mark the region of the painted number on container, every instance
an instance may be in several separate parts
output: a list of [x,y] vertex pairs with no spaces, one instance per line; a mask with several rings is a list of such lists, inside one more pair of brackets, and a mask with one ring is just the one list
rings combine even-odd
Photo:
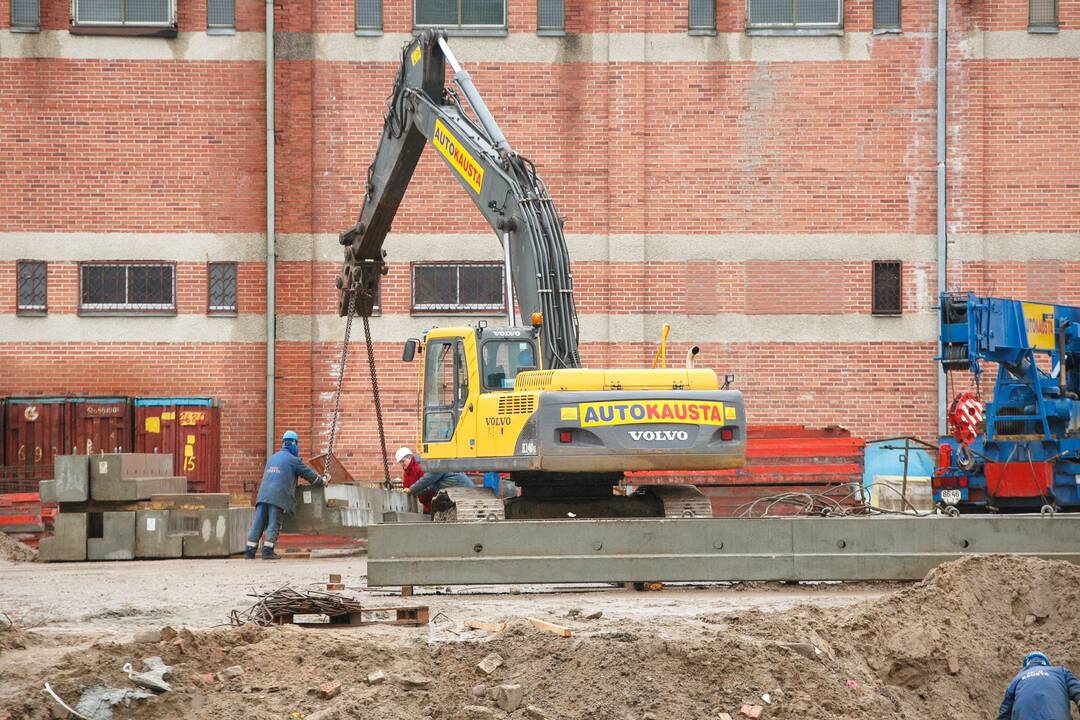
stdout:
[[186,411],[182,411],[180,414],[180,426],[195,426],[206,421],[206,412]]

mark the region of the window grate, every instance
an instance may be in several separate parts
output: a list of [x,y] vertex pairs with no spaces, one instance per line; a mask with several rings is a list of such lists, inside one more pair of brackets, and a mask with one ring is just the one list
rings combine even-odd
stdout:
[[170,263],[81,263],[80,268],[80,302],[79,309],[81,313],[110,312],[156,312],[175,313],[175,294],[174,289],[175,266]]
[[901,27],[900,16],[900,0],[874,0],[873,5],[873,25],[875,30],[899,30]]
[[1058,5],[1057,0],[1029,0],[1029,30],[1038,31],[1057,31],[1059,26],[1058,13]]
[[10,13],[11,25],[13,29],[30,29],[37,30],[40,26],[40,19],[39,0],[11,0]]
[[506,0],[414,0],[414,26],[419,27],[429,27],[434,26],[451,29],[506,29]]
[[382,31],[382,0],[356,0],[355,5],[355,22],[356,30],[361,31]]
[[213,262],[208,264],[207,274],[208,300],[208,314],[235,314],[237,310],[237,268],[236,263],[226,262]]
[[16,266],[17,274],[17,314],[45,314],[47,310],[47,274],[46,263],[41,261],[18,261]]
[[413,263],[412,268],[412,311],[423,312],[499,311],[505,309],[502,263],[483,262],[479,263]]
[[564,0],[538,0],[537,5],[537,26],[538,32],[561,32],[565,30],[565,15]]
[[85,25],[138,25],[142,26],[153,25],[170,26],[173,22],[174,0],[74,0],[74,19],[76,24]]
[[207,0],[207,25],[208,29],[235,29],[235,0]]
[[715,0],[689,0],[689,10],[688,27],[690,31],[715,31],[716,27],[716,18],[715,14],[716,4]]
[[842,27],[842,0],[747,0],[747,28],[751,30],[756,29],[788,30],[805,29],[837,29]]
[[900,261],[873,261],[872,291],[872,315],[900,315],[902,311],[902,299],[901,288],[902,266]]

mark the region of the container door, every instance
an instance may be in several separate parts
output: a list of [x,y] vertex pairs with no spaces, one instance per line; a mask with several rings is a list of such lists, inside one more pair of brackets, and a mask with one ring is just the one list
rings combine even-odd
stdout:
[[51,478],[53,474],[53,455],[71,453],[65,418],[66,405],[62,398],[47,398],[37,399],[19,398],[9,400],[6,406],[6,420],[4,470],[5,477],[15,483],[26,484],[28,490],[36,490],[36,481]]
[[72,431],[72,444],[77,454],[131,452],[133,445],[131,427],[131,406],[128,398],[71,398],[69,402],[69,415]]
[[176,447],[174,453],[176,460],[176,473],[187,476],[189,492],[206,493],[219,493],[220,483],[220,408],[209,406],[193,406],[177,405],[175,409],[176,417]]

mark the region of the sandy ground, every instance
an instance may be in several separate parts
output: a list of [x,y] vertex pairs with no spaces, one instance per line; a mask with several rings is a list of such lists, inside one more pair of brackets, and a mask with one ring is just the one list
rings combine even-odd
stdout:
[[150,625],[206,629],[228,623],[231,610],[249,607],[254,600],[247,595],[254,590],[268,591],[286,584],[320,589],[331,573],[342,574],[348,593],[365,604],[410,603],[429,605],[432,616],[440,612],[457,619],[482,619],[519,615],[560,616],[575,608],[603,611],[608,618],[650,623],[678,632],[680,618],[756,608],[780,612],[808,602],[821,607],[835,607],[880,596],[890,585],[795,585],[763,584],[695,587],[670,586],[659,592],[633,592],[606,586],[488,586],[417,588],[414,600],[400,598],[397,592],[365,591],[366,559],[363,555],[268,562],[237,559],[75,563],[0,563],[0,608],[17,626],[51,634],[115,634],[118,640]]
[[[96,720],[167,720],[249,718],[256,720],[577,720],[716,720],[760,704],[762,720],[857,719],[973,720],[994,717],[1003,692],[1027,651],[1041,648],[1057,663],[1080,671],[1080,566],[1011,556],[982,556],[942,565],[920,583],[888,586],[784,585],[677,587],[642,593],[619,589],[517,588],[428,589],[412,599],[361,590],[349,591],[365,605],[427,604],[433,620],[423,627],[375,626],[320,630],[295,627],[222,626],[231,610],[249,606],[248,590],[321,585],[330,573],[342,573],[347,586],[361,588],[365,566],[363,557],[279,561],[182,561],[0,566],[0,623],[0,720],[47,720],[60,716],[42,690],[45,683]],[[129,693],[135,688],[120,666],[154,657],[170,666],[171,691],[89,711],[107,693]],[[573,635],[563,638],[532,626],[529,616],[570,627]],[[465,628],[469,619],[507,623],[500,633]],[[134,631],[171,626],[161,639],[133,639]],[[478,666],[493,653],[501,662],[488,674]],[[570,614],[570,609],[603,613],[596,620]]]

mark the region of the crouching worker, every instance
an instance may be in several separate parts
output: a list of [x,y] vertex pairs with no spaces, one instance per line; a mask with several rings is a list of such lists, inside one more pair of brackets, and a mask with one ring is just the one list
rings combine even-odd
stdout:
[[1044,653],[1036,651],[1026,654],[1022,668],[1009,684],[999,709],[998,720],[1071,720],[1069,704],[1070,700],[1080,708],[1080,682],[1064,667],[1052,666]]
[[[430,502],[438,492],[453,487],[475,488],[475,484],[464,474],[459,472],[448,473],[444,472],[427,472],[407,486],[405,492],[427,502],[423,503],[425,511],[430,513]],[[419,462],[409,454],[413,465],[413,474],[419,470]],[[401,448],[399,454],[408,448]],[[404,478],[408,480],[412,478]]]
[[293,514],[295,510],[295,492],[298,476],[317,486],[325,485],[325,480],[299,459],[298,436],[294,431],[286,431],[282,437],[282,449],[268,459],[259,488],[253,522],[247,538],[246,558],[255,559],[260,537],[265,532],[261,555],[262,559],[280,559],[274,549],[281,527],[284,514]]

